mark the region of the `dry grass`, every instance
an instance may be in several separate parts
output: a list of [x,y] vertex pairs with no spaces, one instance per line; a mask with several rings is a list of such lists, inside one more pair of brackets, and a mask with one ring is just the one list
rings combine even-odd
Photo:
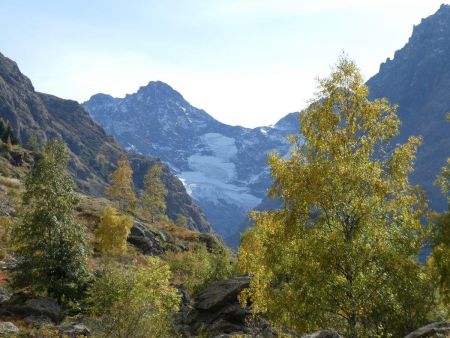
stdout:
[[0,185],[2,185],[5,187],[12,189],[20,189],[22,185],[20,181],[20,180],[13,178],[8,177],[0,176]]
[[0,271],[0,286],[6,286],[9,282],[9,278],[8,274],[4,271]]
[[199,236],[199,233],[183,228],[179,227],[172,223],[165,223],[163,224],[159,224],[158,227],[162,230],[170,233],[175,237],[182,240],[190,241],[194,241],[198,240]]

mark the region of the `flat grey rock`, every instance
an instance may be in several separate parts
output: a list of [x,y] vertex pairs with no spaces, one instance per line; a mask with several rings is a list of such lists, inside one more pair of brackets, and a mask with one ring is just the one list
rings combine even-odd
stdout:
[[405,338],[446,338],[450,336],[450,322],[436,322],[425,326],[416,330],[404,337]]

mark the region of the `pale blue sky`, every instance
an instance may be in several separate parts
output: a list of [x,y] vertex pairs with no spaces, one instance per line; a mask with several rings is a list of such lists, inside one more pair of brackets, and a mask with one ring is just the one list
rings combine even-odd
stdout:
[[315,91],[315,77],[327,75],[343,49],[357,62],[367,79],[378,71],[379,64],[407,42],[414,24],[437,11],[442,0],[319,0],[313,1],[291,0],[131,0],[124,1],[112,0],[1,0],[0,9],[2,20],[0,35],[0,52],[16,61],[23,72],[31,78],[37,90],[82,102],[100,91],[120,98],[153,80],[165,81],[178,91],[192,104],[205,110],[224,123],[252,126],[272,124],[287,113],[302,109]]

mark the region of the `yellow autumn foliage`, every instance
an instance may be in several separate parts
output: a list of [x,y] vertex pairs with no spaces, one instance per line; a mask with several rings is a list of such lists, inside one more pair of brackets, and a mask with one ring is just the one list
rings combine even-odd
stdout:
[[137,198],[133,190],[133,182],[132,178],[133,172],[129,162],[127,158],[122,158],[118,163],[117,169],[110,175],[110,187],[107,188],[106,192],[108,196],[109,196],[118,203],[120,209],[126,211],[132,210],[136,206]]
[[104,210],[97,230],[95,236],[98,250],[105,255],[117,255],[125,253],[126,249],[127,238],[133,223],[132,217],[125,215],[120,215],[115,207],[108,206]]
[[320,80],[317,96],[308,108],[300,114],[300,133],[290,138],[292,149],[289,158],[274,153],[269,156],[269,163],[274,181],[270,194],[283,202],[283,208],[253,214],[256,225],[244,235],[239,250],[239,268],[251,277],[250,287],[241,296],[241,302],[251,301],[253,312],[266,314],[276,327],[287,327],[295,329],[299,335],[328,327],[336,329],[346,337],[400,337],[428,322],[427,312],[433,307],[433,284],[425,268],[417,259],[425,242],[427,229],[420,224],[427,211],[423,192],[409,183],[409,176],[413,171],[413,163],[420,138],[412,136],[406,144],[394,146],[391,139],[398,134],[400,122],[395,107],[385,99],[368,100],[368,90],[354,62],[343,56],[330,76]]

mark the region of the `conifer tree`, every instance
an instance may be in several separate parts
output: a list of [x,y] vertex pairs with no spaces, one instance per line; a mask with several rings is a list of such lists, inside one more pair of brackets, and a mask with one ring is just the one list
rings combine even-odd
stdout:
[[161,179],[161,175],[163,168],[162,164],[157,164],[150,168],[146,175],[144,179],[144,190],[142,193],[142,198],[143,202],[144,210],[149,216],[152,223],[159,221],[165,214],[166,208],[166,204],[165,197],[167,196],[168,192],[162,180]]
[[0,138],[3,142],[4,135],[6,130],[6,126],[4,121],[1,117],[0,119]]
[[119,208],[123,211],[130,211],[134,209],[136,205],[137,199],[135,194],[133,190],[133,183],[132,178],[133,172],[128,159],[125,157],[118,161],[117,169],[110,175],[110,186],[105,192],[114,200],[118,202]]
[[64,141],[54,140],[49,142],[43,152],[43,156],[28,176],[25,183],[25,192],[23,196],[25,211],[23,222],[15,226],[12,231],[12,239],[18,261],[13,278],[13,285],[18,288],[29,288],[35,292],[43,292],[62,300],[72,299],[77,297],[84,286],[88,276],[87,267],[88,248],[84,228],[73,218],[73,212],[78,200],[77,194],[74,190],[74,182],[65,169],[69,158]]
[[124,215],[119,215],[116,209],[108,205],[104,210],[97,230],[95,235],[99,250],[103,255],[118,255],[123,254],[126,250],[126,245],[128,236],[133,225],[133,221],[132,217]]
[[405,145],[391,146],[390,140],[398,133],[399,122],[395,106],[391,106],[386,99],[371,101],[367,99],[368,91],[355,64],[343,56],[329,78],[319,80],[319,92],[309,108],[300,115],[301,134],[291,138],[293,149],[289,159],[274,153],[269,158],[274,184],[271,189],[271,195],[280,199],[284,205],[282,209],[255,214],[256,226],[244,235],[239,252],[239,267],[251,276],[250,288],[242,295],[242,300],[251,299],[254,313],[266,313],[275,325],[295,328],[299,334],[328,327],[335,328],[346,337],[402,336],[427,322],[427,312],[432,305],[433,295],[432,284],[422,265],[418,261],[418,255],[423,245],[426,231],[420,221],[426,210],[423,195],[417,188],[410,185],[408,177],[414,169],[412,165],[420,139],[412,136]]
[[0,118],[0,138],[3,142],[8,144],[11,145],[17,144],[18,142],[17,138],[14,133],[13,129],[7,120],[6,123],[4,120]]

